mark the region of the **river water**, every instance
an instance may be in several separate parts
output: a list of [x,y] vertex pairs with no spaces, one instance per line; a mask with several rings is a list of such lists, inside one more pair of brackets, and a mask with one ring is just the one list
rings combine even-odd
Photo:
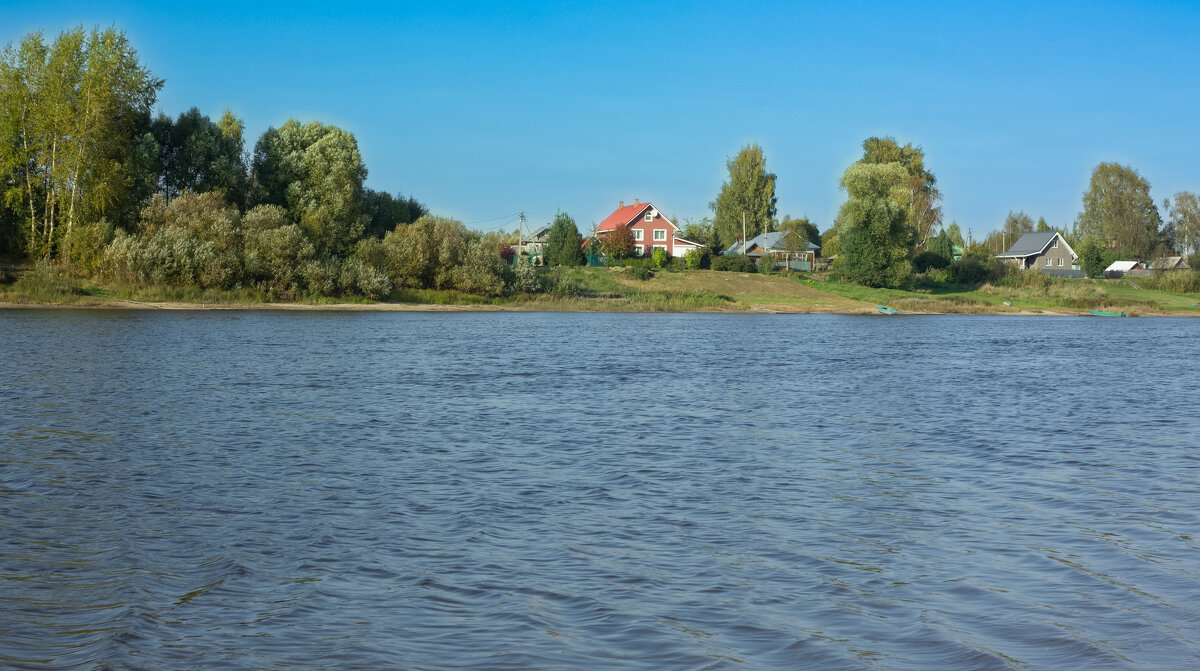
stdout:
[[0,311],[0,665],[21,669],[574,669],[1091,669],[1200,668],[1200,378],[1200,321],[1184,319],[712,315],[42,311]]

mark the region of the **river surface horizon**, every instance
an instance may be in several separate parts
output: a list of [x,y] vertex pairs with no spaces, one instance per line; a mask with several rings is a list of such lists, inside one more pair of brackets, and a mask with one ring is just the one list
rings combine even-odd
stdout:
[[1200,668],[1200,380],[1190,364],[1200,348],[1200,322],[1186,318],[1110,319],[1076,317],[174,311],[0,310],[0,667],[22,669],[574,669],[891,669]]

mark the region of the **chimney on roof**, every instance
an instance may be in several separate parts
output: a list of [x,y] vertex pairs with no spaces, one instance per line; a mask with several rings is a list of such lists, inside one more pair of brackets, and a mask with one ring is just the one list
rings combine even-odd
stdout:
[[635,198],[635,205],[639,205],[640,204],[640,200]]
[[624,201],[619,201],[619,209],[623,208],[624,206]]

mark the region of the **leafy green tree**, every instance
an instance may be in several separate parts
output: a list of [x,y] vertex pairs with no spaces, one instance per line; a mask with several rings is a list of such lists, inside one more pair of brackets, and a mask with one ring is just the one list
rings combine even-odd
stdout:
[[651,254],[651,264],[654,269],[662,269],[670,260],[670,256],[664,248],[654,248]]
[[722,251],[742,237],[744,220],[747,237],[752,238],[766,231],[776,215],[775,174],[767,172],[762,148],[755,143],[746,146],[726,163],[730,178],[723,185],[716,199],[708,205],[714,212],[714,238],[718,250]]
[[1093,172],[1088,190],[1083,197],[1083,210],[1075,221],[1076,236],[1082,237],[1092,236],[1103,244],[1111,243],[1122,256],[1147,258],[1160,241],[1160,228],[1162,221],[1156,205],[1149,194],[1150,184],[1133,169],[1114,163],[1100,163]]
[[1174,234],[1177,250],[1183,254],[1195,254],[1200,253],[1200,200],[1194,192],[1182,191],[1175,194],[1173,203],[1169,210],[1169,222]]
[[152,123],[151,132],[159,148],[159,188],[169,201],[185,190],[200,192],[221,190],[229,202],[244,207],[248,186],[247,166],[244,161],[244,124],[227,109],[217,123],[194,107],[173,120],[162,114]]
[[841,184],[850,197],[842,206],[837,219],[838,239],[841,255],[841,270],[850,281],[871,287],[897,287],[906,283],[911,275],[910,255],[913,247],[913,231],[907,224],[907,213],[900,200],[908,188],[908,173],[901,163],[860,163],[851,166],[842,177]]
[[466,255],[456,270],[456,288],[467,293],[491,297],[500,296],[504,289],[504,263],[493,247],[480,239],[469,243]]
[[960,228],[957,222],[952,221],[946,231],[948,237],[952,243],[964,248],[966,247]]
[[1044,218],[1045,217],[1039,217],[1038,224],[1037,222],[1036,232],[1049,232],[1053,230],[1048,224]]
[[388,261],[388,273],[394,285],[412,288],[425,288],[433,285],[434,269],[437,253],[433,235],[434,217],[424,215],[411,225],[399,226],[393,231],[385,235],[384,244]]
[[586,259],[582,250],[582,238],[573,219],[567,213],[559,212],[556,216],[547,235],[545,254],[547,263],[551,265],[574,266],[580,266],[586,264]]
[[683,228],[682,233],[682,237],[687,240],[700,244],[713,254],[719,253],[724,250],[720,250],[716,239],[714,225],[712,219],[707,217],[698,221],[688,221]]
[[1105,249],[1095,238],[1089,236],[1083,240],[1078,251],[1078,263],[1089,277],[1102,277],[1105,269],[1108,265],[1105,258]]
[[635,250],[635,241],[631,230],[625,227],[621,227],[607,233],[601,240],[600,246],[602,254],[612,260],[619,260],[631,257]]
[[936,176],[925,167],[923,149],[910,143],[901,147],[893,137],[871,137],[863,142],[864,155],[859,162],[873,164],[900,163],[906,171],[905,187],[897,191],[896,198],[906,210],[906,219],[916,232],[915,244],[917,249],[923,249],[941,225],[942,213],[939,204],[942,196],[937,187]]
[[363,196],[363,208],[366,218],[364,234],[381,239],[398,225],[411,223],[428,214],[428,209],[413,197],[404,197],[398,194],[394,197],[389,193],[366,189]]
[[255,204],[273,204],[285,207],[294,223],[298,224],[312,240],[320,253],[343,255],[349,252],[364,231],[363,186],[367,173],[353,135],[341,129],[316,122],[301,125],[297,120],[290,120],[278,129],[269,128],[256,143],[252,165],[251,202]]
[[124,34],[114,29],[85,31],[79,27],[62,32],[51,45],[46,45],[41,32],[28,33],[17,46],[8,45],[0,56],[0,139],[0,172],[5,203],[25,215],[26,248],[32,255],[47,256],[54,251],[61,237],[80,221],[107,216],[122,209],[130,187],[125,170],[139,123],[147,117],[162,83],[142,67]]

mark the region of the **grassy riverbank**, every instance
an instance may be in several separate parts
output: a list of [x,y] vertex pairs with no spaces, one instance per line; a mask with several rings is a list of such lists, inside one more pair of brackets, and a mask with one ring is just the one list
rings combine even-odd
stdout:
[[157,287],[99,284],[42,266],[9,271],[0,276],[0,304],[34,306],[95,307],[339,309],[372,310],[445,309],[544,311],[874,313],[876,305],[888,305],[902,312],[944,314],[1081,314],[1093,309],[1123,311],[1131,315],[1200,314],[1200,293],[1177,293],[1144,286],[1153,281],[1056,279],[1041,277],[1020,278],[1005,285],[967,286],[936,282],[918,282],[908,290],[873,289],[829,279],[821,275],[780,276],[707,271],[663,272],[648,280],[635,280],[626,269],[580,268],[566,270],[554,293],[487,298],[451,291],[402,289],[394,291],[387,301],[372,302],[362,298],[301,298],[288,301],[255,289],[218,290],[189,287]]

